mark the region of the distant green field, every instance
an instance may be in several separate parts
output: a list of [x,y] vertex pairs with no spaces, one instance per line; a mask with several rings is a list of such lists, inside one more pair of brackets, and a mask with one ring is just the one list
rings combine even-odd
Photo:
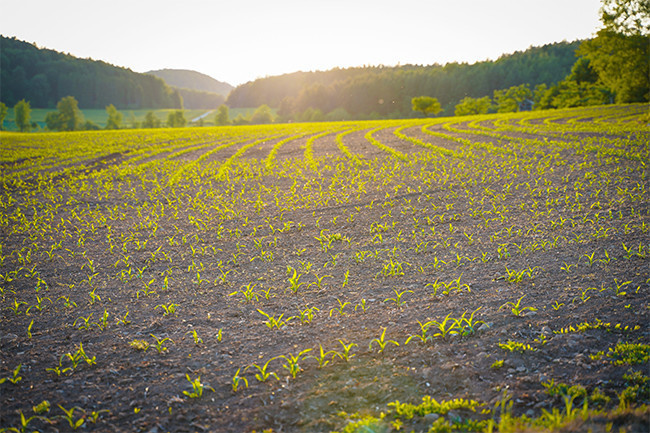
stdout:
[[[122,125],[128,128],[135,122],[142,122],[149,111],[153,111],[156,117],[165,122],[169,113],[176,109],[139,109],[137,110],[119,110],[123,115]],[[83,109],[82,112],[85,119],[93,122],[101,127],[105,127],[108,115],[104,109]],[[191,110],[184,110],[185,117],[189,122],[207,113],[212,112],[203,118],[204,124],[209,125],[213,124],[216,110],[196,109]],[[49,109],[33,108],[31,111],[31,121],[36,122],[40,129],[45,129],[45,118],[48,112],[57,111],[54,109]],[[15,122],[13,109],[10,107],[3,123],[3,128],[8,131],[16,131],[17,129]],[[236,109],[230,109],[230,118],[233,119],[241,114],[245,118],[250,116],[254,112],[256,108],[238,108]]]

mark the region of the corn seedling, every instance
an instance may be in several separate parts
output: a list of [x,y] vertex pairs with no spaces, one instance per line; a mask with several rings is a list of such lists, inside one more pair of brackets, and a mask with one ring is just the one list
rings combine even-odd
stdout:
[[253,368],[257,369],[258,373],[254,374],[256,379],[261,382],[265,382],[269,377],[273,376],[276,380],[280,380],[278,376],[275,372],[268,371],[268,367],[271,361],[272,361],[278,357],[273,357],[266,362],[263,366],[257,364],[253,364],[245,368],[244,371],[245,373],[249,368]]
[[558,309],[565,305],[564,303],[559,303],[557,300],[551,305],[555,311],[556,311],[560,310]]
[[379,347],[379,352],[377,353],[382,353],[385,349],[389,343],[394,345],[399,346],[399,343],[393,340],[387,340],[385,339],[385,335],[387,328],[383,328],[382,334],[380,335],[381,336],[370,341],[369,346],[369,350],[372,350],[372,347],[373,343],[377,343]]
[[295,316],[291,316],[283,320],[284,314],[282,314],[277,318],[266,313],[260,309],[256,310],[268,319],[263,323],[270,329],[276,328],[279,330],[285,326],[289,324],[290,320],[292,320]]
[[474,314],[483,307],[479,307],[471,313],[469,317],[465,317],[466,313],[465,311],[460,318],[455,321],[459,330],[459,335],[466,336],[475,333],[476,329],[480,324],[484,324],[484,321],[476,320],[474,318]]
[[302,275],[303,274],[298,274],[298,273],[294,268],[293,270],[293,274],[288,280],[289,284],[290,284],[289,288],[293,294],[297,293],[300,287],[301,286],[305,284],[299,281]]
[[248,381],[245,377],[241,376],[240,375],[241,368],[240,367],[232,378],[231,383],[231,384],[233,392],[237,392],[241,385],[242,386],[248,387]]
[[104,312],[99,322],[94,323],[101,331],[105,330],[108,326],[108,320],[109,314],[105,308]]
[[433,326],[439,331],[432,335],[435,337],[440,337],[444,339],[449,335],[454,335],[459,333],[459,324],[457,320],[451,317],[451,312],[441,322],[433,320],[426,323],[430,323],[430,326]]
[[418,320],[417,321],[420,327],[420,334],[412,334],[406,339],[405,344],[408,344],[412,339],[416,339],[420,340],[420,343],[425,344],[432,339],[432,336],[427,335],[428,328],[434,323],[429,321],[424,323],[424,324]]
[[365,313],[367,309],[366,303],[366,299],[364,297],[356,306],[355,304],[354,311],[356,312],[358,308],[362,310]]
[[337,301],[339,305],[340,306],[330,309],[329,316],[331,318],[334,312],[338,312],[340,314],[339,315],[343,316],[347,313],[344,312],[344,308],[348,305],[350,305],[350,302],[343,302],[339,299],[337,297]]
[[323,288],[323,280],[326,278],[334,278],[330,275],[324,275],[321,277],[317,276],[319,275],[314,275],[315,279],[316,277],[316,282],[312,283],[310,283],[308,287],[312,286],[310,285],[315,285],[320,289],[322,290]]
[[306,357],[306,353],[310,352],[313,349],[306,349],[295,355],[289,354],[285,356],[281,356],[279,357],[285,359],[286,363],[282,365],[289,373],[293,377],[291,378],[296,378],[297,374],[301,371],[299,364],[300,361]]
[[84,318],[83,316],[78,317],[73,323],[73,327],[74,325],[76,328],[78,321],[80,324],[78,328],[78,329],[83,330],[89,330],[91,326],[94,323],[90,322],[90,318],[92,317],[93,313],[91,313],[88,317]]
[[20,364],[12,371],[12,375],[10,377],[0,378],[0,384],[5,383],[3,382],[8,381],[15,385],[16,384],[23,379],[22,378],[19,374],[22,364]]
[[304,310],[299,310],[299,314],[298,317],[301,322],[301,323],[306,324],[310,323],[313,319],[314,313],[316,311],[321,311],[316,307],[310,307],[312,308],[307,308]]
[[155,307],[154,306],[154,310],[161,308],[163,309],[163,316],[174,315],[176,315],[176,310],[179,305],[177,304],[171,303],[167,305],[163,304],[160,304]]
[[406,293],[415,293],[411,290],[405,290],[401,292],[400,293],[397,289],[393,289],[393,290],[395,294],[395,298],[388,298],[384,300],[384,302],[393,301],[394,304],[399,308],[406,304],[404,300],[402,300],[402,296]]
[[203,343],[203,341],[198,335],[197,331],[194,329],[193,329],[189,331],[184,335],[190,334],[192,335],[195,345],[199,345]]
[[518,352],[523,353],[527,351],[534,351],[538,350],[527,344],[516,342],[508,339],[507,343],[498,343],[498,346],[504,350],[511,352],[517,351]]
[[521,300],[527,295],[524,295],[518,299],[516,303],[514,302],[507,302],[502,305],[499,309],[500,310],[503,308],[509,307],[511,309],[511,313],[516,316],[521,316],[527,311],[533,312],[538,310],[533,307],[520,307]]
[[154,338],[157,351],[160,354],[168,350],[169,349],[163,345],[167,341],[171,341],[169,342],[174,343],[172,339],[167,337],[165,338],[160,338],[153,334],[149,335]]
[[123,317],[123,318],[120,319],[119,316],[116,320],[117,324],[127,325],[131,323],[131,321],[127,319],[129,312],[127,311]]
[[190,398],[200,398],[202,395],[205,388],[212,390],[214,392],[213,388],[208,386],[206,387],[201,381],[200,374],[196,379],[192,380],[188,374],[186,374],[186,379],[191,384],[193,389],[192,392],[187,391],[183,391],[183,394]]
[[328,365],[338,353],[334,350],[325,352],[322,346],[323,345],[319,345],[319,355],[311,355],[306,357],[314,359],[318,362],[318,368],[322,368]]
[[75,410],[84,411],[80,408],[75,406],[68,410],[66,410],[63,406],[59,405],[58,406],[64,413],[64,415],[60,417],[68,421],[69,425],[72,430],[76,430],[83,425],[85,420],[83,416],[78,419],[75,419],[74,412]]
[[42,402],[35,406],[33,406],[33,412],[40,415],[40,414],[47,413],[50,411],[50,407],[51,405],[49,401],[47,400],[43,400]]

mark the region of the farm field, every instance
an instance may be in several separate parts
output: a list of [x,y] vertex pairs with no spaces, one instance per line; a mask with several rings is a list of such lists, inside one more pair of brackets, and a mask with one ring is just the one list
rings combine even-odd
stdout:
[[622,431],[650,431],[650,220],[649,193],[650,130],[647,104],[451,118],[35,134],[1,133],[0,156],[0,431],[168,431],[273,432]]

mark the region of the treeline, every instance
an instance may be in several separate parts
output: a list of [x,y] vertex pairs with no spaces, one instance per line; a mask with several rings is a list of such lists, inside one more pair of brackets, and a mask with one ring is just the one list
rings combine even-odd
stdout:
[[550,44],[503,56],[497,60],[466,64],[455,63],[427,66],[410,65],[391,67],[372,67],[337,69],[320,72],[299,72],[261,79],[239,86],[230,93],[226,103],[231,107],[251,107],[265,104],[278,109],[278,113],[283,119],[306,120],[305,111],[317,117],[321,115],[328,119],[347,118],[406,117],[413,116],[411,101],[413,97],[424,95],[435,96],[442,105],[442,115],[453,115],[454,107],[465,97],[480,97],[492,95],[494,91],[524,84],[534,87],[542,84],[550,86],[562,80],[569,74],[576,59],[575,53],[580,41]]
[[213,109],[218,107],[224,103],[226,98],[220,94],[184,88],[174,88],[181,96],[183,103],[183,107],[187,109]]
[[62,97],[73,96],[78,102],[80,108],[104,108],[111,104],[120,109],[156,108],[179,108],[183,106],[182,98],[179,92],[166,85],[162,79],[151,75],[136,73],[128,69],[117,67],[104,62],[78,58],[51,50],[39,48],[29,43],[0,35],[1,51],[0,99],[8,106],[13,106],[21,100],[28,100],[33,108],[53,108]]
[[234,87],[228,83],[219,81],[210,76],[193,70],[175,69],[163,69],[145,72],[161,78],[169,85],[175,88],[182,88],[218,94],[227,96]]

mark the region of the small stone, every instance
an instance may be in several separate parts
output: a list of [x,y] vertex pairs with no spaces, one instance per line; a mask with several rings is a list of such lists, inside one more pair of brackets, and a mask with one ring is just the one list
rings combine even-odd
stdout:
[[493,323],[491,322],[487,323],[485,323],[481,324],[481,325],[478,329],[479,332],[483,332],[486,331],[492,327]]
[[434,422],[440,417],[438,414],[434,413],[430,413],[428,414],[427,414],[423,417],[425,421],[430,422]]

